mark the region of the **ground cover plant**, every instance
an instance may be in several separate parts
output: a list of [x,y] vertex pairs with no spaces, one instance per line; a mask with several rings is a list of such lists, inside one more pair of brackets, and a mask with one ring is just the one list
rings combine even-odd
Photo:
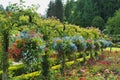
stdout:
[[120,50],[117,49],[117,50],[112,49],[114,50],[110,53],[110,51],[108,50],[104,50],[104,54],[100,54],[99,57],[100,58],[96,60],[94,59],[89,59],[89,60],[85,62],[86,63],[82,65],[78,64],[75,67],[74,65],[71,67],[66,68],[64,75],[64,76],[61,77],[60,73],[58,72],[54,73],[56,74],[54,79],[57,80],[63,80],[61,79],[66,80],[105,80],[103,79],[108,80],[118,80],[120,79],[119,75],[120,77],[120,68],[119,70],[120,64],[119,62],[120,58]]

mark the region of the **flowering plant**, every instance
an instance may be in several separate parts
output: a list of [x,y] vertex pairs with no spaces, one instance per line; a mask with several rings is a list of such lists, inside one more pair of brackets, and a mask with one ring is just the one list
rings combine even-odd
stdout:
[[111,46],[112,44],[112,42],[110,41],[108,41],[104,39],[100,39],[99,41],[102,46],[101,47],[101,48],[105,48]]
[[[10,47],[8,51],[10,55],[10,57],[14,59],[15,61],[19,61],[22,57],[21,53],[23,49],[22,46],[25,46],[23,44],[24,44],[22,40],[15,40],[17,41],[13,43]],[[22,42],[22,45],[21,43]]]
[[72,42],[71,37],[63,37],[62,39],[58,38],[55,38],[53,41],[53,46],[52,44],[54,50],[55,49],[57,51],[59,52],[57,53],[65,53],[67,55],[69,53],[73,53],[77,51],[77,48],[75,44],[73,43]]
[[26,63],[30,63],[37,62],[37,60],[41,52],[45,49],[45,45],[46,45],[42,38],[40,37],[38,33],[34,34],[34,36],[32,36],[33,34],[32,35],[28,33],[22,33],[27,35],[21,35],[17,37],[21,37],[17,39],[19,40],[16,40],[12,45],[11,47],[10,45],[9,52],[11,57],[16,60],[17,58],[18,61],[21,60]]
[[83,51],[87,48],[85,40],[82,36],[73,36],[72,38],[72,42],[77,46],[78,50],[79,51]]

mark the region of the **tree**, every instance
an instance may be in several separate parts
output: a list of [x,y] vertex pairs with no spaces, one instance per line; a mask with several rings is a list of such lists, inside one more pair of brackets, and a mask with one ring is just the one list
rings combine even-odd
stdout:
[[4,10],[3,5],[0,4],[0,11]]
[[91,26],[91,22],[93,19],[97,14],[96,15],[97,11],[95,4],[91,1],[93,0],[84,0],[84,4],[82,12],[82,17],[84,24],[83,22],[83,26],[88,27],[86,26]]
[[99,16],[98,16],[94,17],[94,19],[92,21],[92,26],[95,27],[99,28],[101,30],[105,29],[104,28],[105,23],[103,18]]
[[94,2],[95,3],[96,3],[99,10],[99,15],[100,13],[99,17],[100,15],[105,21],[106,22],[109,17],[113,16],[114,12],[120,8],[120,4],[119,6],[120,2],[120,0],[93,0]]
[[84,1],[83,0],[80,0],[76,1],[74,5],[76,5],[74,8],[73,12],[72,10],[73,14],[73,15],[70,16],[71,22],[69,23],[75,24],[81,26],[83,26],[82,14],[81,16],[82,13],[81,13],[84,5],[83,4]]
[[64,16],[64,12],[62,0],[55,0],[55,17],[57,18],[62,22],[63,22]]
[[55,3],[52,1],[50,1],[48,10],[47,11],[47,17],[50,17],[55,16],[55,11],[54,13],[55,7]]
[[[85,1],[81,0],[74,1],[70,0],[72,1],[68,1],[65,8],[67,8],[65,12],[65,14],[66,12],[65,17],[67,16],[68,17],[69,15],[69,19],[68,18],[66,18],[66,20],[70,23],[75,24],[81,26],[88,27],[86,26],[91,26],[92,20],[94,17],[99,15],[99,11],[97,10],[99,10],[97,6],[97,3],[93,3],[95,2],[92,0],[83,0]],[[73,6],[74,4],[74,7],[71,7],[70,4]],[[69,9],[69,6],[71,8]],[[70,10],[71,10],[72,11],[68,11]],[[67,20],[69,20],[71,20],[69,21]],[[71,14],[73,15],[70,15]]]
[[67,22],[72,23],[73,20],[72,20],[74,15],[75,18],[74,14],[73,16],[74,13],[74,9],[75,11],[76,4],[74,0],[67,0],[67,1],[64,8],[65,8],[64,11],[64,15]]
[[110,34],[120,34],[120,9],[116,11],[113,17],[110,17],[107,22],[106,29],[108,30]]

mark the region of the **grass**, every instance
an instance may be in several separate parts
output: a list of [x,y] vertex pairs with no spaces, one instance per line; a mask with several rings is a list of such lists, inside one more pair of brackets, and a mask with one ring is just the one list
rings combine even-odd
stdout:
[[[112,47],[112,51],[120,51],[120,48],[118,48]],[[105,50],[110,50],[110,48],[106,48]]]

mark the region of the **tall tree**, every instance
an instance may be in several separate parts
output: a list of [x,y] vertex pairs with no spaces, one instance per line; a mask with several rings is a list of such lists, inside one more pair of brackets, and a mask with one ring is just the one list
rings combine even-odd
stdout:
[[55,0],[55,17],[57,18],[62,22],[63,22],[64,16],[64,12],[62,0]]
[[92,26],[95,27],[99,28],[101,30],[105,29],[104,28],[105,23],[103,18],[99,16],[98,16],[94,17],[94,19],[92,21]]
[[55,3],[52,1],[50,1],[48,10],[47,11],[47,17],[50,17],[55,16],[55,11],[54,13],[55,7]]
[[67,0],[67,1],[64,8],[65,8],[64,15],[67,22],[71,23],[74,15],[72,14],[74,14],[74,10],[76,6],[76,4],[74,0]]
[[88,27],[86,26],[91,26],[91,22],[93,19],[97,14],[96,15],[97,11],[95,4],[91,1],[93,0],[84,0],[84,4],[82,12],[82,17],[84,24],[83,22],[83,26]]
[[82,18],[81,12],[83,8],[84,5],[83,4],[84,1],[83,0],[79,0],[75,2],[75,6],[76,5],[73,11],[73,14],[71,18],[71,23],[74,24],[81,26],[82,26],[83,21]]
[[120,34],[120,9],[116,11],[114,16],[108,19],[107,24],[107,26],[106,27],[110,34]]
[[100,16],[101,16],[106,22],[108,18],[112,16],[113,16],[114,12],[120,8],[120,0],[93,0],[96,4],[97,2],[97,4],[99,11]]
[[[99,15],[99,13],[98,8],[96,2],[95,4],[93,0],[83,0],[85,1],[81,0],[76,1],[78,2],[74,2],[74,5],[76,5],[75,8],[73,8],[72,12],[74,12],[73,15],[74,16],[70,19],[73,21],[69,22],[80,26],[85,26],[83,27],[87,26],[91,26],[92,20],[95,16]],[[71,15],[70,16],[71,18]]]

